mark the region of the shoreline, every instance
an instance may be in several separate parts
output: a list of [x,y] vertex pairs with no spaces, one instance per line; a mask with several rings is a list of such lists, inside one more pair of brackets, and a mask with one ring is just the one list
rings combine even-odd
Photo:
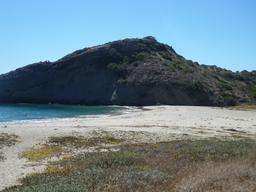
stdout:
[[18,179],[30,174],[44,171],[45,164],[34,164],[18,156],[22,152],[46,143],[49,137],[58,136],[78,136],[91,137],[94,135],[100,135],[105,132],[116,138],[124,139],[129,143],[155,143],[175,140],[216,138],[225,139],[234,139],[243,138],[256,139],[256,111],[246,111],[232,110],[224,108],[210,107],[178,106],[149,106],[147,107],[129,109],[128,113],[125,109],[122,113],[113,115],[111,114],[95,117],[58,119],[54,119],[45,121],[41,121],[8,123],[0,123],[0,133],[14,134],[18,136],[20,141],[11,147],[4,147],[2,150],[6,159],[0,162],[0,190],[13,185],[18,184]]
[[[18,110],[25,110],[25,113],[21,116],[19,118],[19,114],[21,111],[17,114],[18,118],[17,117],[11,118],[9,116],[0,118],[0,126],[6,124],[30,123],[36,122],[40,122],[57,121],[73,119],[81,119],[93,117],[113,115],[121,114],[126,112],[133,111],[138,107],[128,106],[120,106],[116,105],[102,106],[101,105],[95,106],[72,105],[54,104],[28,104],[24,103],[24,104],[1,105],[0,103],[0,113],[1,111],[1,107],[17,107]],[[32,112],[30,111],[27,112],[28,107],[34,110],[34,111],[39,110],[39,112],[43,109],[45,109],[52,114],[43,113],[39,115],[34,116]],[[64,114],[60,115],[63,110],[67,109],[72,111],[68,111]],[[76,114],[72,113],[77,110],[79,111],[82,107],[83,110]],[[31,114],[32,118],[26,118],[30,116]],[[61,108],[53,108],[55,107],[63,107]],[[7,112],[3,111],[4,115]],[[59,115],[54,115],[57,114],[60,113]]]

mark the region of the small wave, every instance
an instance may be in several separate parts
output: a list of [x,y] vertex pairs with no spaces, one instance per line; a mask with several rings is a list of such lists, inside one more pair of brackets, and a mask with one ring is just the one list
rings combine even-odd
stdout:
[[65,121],[67,120],[81,118],[95,118],[123,113],[129,111],[132,107],[109,106],[78,106],[56,105],[30,105],[32,104],[27,105],[23,104],[24,105],[8,105],[0,106],[0,125],[8,123],[9,124],[36,122],[47,122],[56,120],[60,121],[61,120]]

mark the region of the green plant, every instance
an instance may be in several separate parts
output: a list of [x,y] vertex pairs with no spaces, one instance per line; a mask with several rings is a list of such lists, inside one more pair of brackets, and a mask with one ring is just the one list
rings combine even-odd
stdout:
[[125,73],[126,75],[126,67],[125,63],[109,63],[107,66],[107,68],[115,73],[120,76],[124,75]]
[[139,61],[144,61],[146,58],[146,53],[141,52],[137,54],[135,58],[137,58],[134,60]]
[[253,87],[251,93],[252,91],[252,95],[256,100],[256,86]]
[[192,86],[192,88],[196,90],[200,90],[204,88],[203,82],[202,82],[198,80],[194,82]]
[[122,68],[121,64],[114,63],[110,63],[110,65],[109,63],[107,67],[109,67],[107,68],[113,70],[114,71],[118,71],[122,70]]
[[32,149],[22,152],[20,155],[21,158],[25,158],[31,161],[38,161],[49,158],[56,155],[57,154],[61,153],[63,151],[62,147],[58,146],[56,146],[44,145],[43,147],[39,148]]
[[177,71],[182,71],[184,73],[191,73],[192,71],[191,66],[190,68],[189,64],[185,63],[187,62],[185,61],[181,58],[177,58],[176,60],[171,61],[169,65],[172,70]]
[[221,85],[223,86],[222,87],[226,90],[233,90],[233,87],[230,85],[226,83]]
[[167,60],[172,61],[172,57],[170,53],[167,51],[162,51],[158,53],[162,56],[161,57]]

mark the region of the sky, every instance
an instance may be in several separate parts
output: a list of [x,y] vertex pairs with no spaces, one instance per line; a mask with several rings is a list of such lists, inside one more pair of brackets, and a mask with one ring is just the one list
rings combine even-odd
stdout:
[[251,0],[131,0],[0,0],[0,74],[10,71],[28,64],[46,60],[54,61],[78,49],[105,43],[111,41],[127,38],[141,38],[147,36],[153,36],[159,41],[168,44],[174,48],[176,52],[188,59],[204,64],[215,65],[234,71],[249,70],[247,71],[256,70],[256,0]]

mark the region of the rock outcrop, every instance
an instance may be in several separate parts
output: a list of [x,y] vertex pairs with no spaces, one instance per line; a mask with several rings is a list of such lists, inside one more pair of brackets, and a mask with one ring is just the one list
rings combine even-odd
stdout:
[[103,45],[82,49],[70,54],[55,62],[39,62],[16,70],[0,76],[0,103],[49,103],[72,104],[97,105],[155,105],[159,104],[182,105],[197,105],[220,106],[233,105],[241,103],[252,103],[256,101],[256,71],[250,72],[245,71],[241,72],[234,72],[213,66],[201,65],[195,62],[187,60],[183,57],[177,54],[172,47],[158,42],[152,37],[147,37],[142,39],[126,39],[108,43]]

